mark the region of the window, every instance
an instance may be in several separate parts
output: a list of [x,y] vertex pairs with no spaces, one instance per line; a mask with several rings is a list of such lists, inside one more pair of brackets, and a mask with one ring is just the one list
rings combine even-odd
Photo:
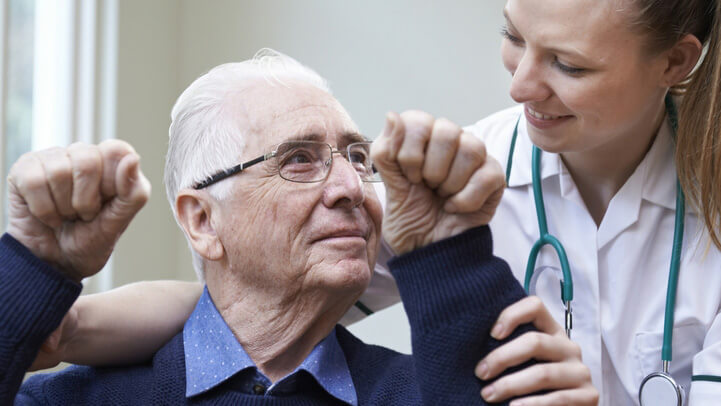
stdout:
[[[2,141],[0,145],[0,160],[2,164],[3,175],[7,174],[10,165],[24,152],[31,148],[32,119],[32,101],[33,93],[32,80],[34,25],[34,0],[3,0],[0,9],[0,38],[2,42],[3,54],[0,58],[1,64],[0,88],[1,92],[0,109],[0,124],[2,124]],[[7,215],[5,208],[6,188],[3,188],[2,200],[3,216],[2,223],[3,229],[6,222]]]
[[[11,165],[25,152],[57,145],[64,146],[77,141],[95,143],[114,136],[116,32],[117,0],[0,0],[0,42],[2,49],[0,56],[0,171],[0,175],[4,180]],[[3,214],[0,224],[4,230],[7,221],[6,186],[1,190],[0,205]],[[109,289],[112,278],[111,272],[103,272],[96,283],[99,290]]]

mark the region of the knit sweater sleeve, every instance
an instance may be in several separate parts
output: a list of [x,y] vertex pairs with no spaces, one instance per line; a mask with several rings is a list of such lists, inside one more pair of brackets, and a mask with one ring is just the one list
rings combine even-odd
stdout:
[[81,291],[81,285],[65,278],[50,266],[35,256],[10,235],[4,234],[0,239],[0,404],[8,405],[13,403],[25,373],[33,361],[42,343],[59,324]]
[[479,395],[484,383],[474,376],[475,365],[488,353],[505,342],[532,328],[524,325],[510,337],[502,342],[492,339],[489,333],[499,314],[504,308],[525,296],[524,291],[512,274],[507,264],[492,254],[492,242],[490,230],[487,225],[469,230],[461,234],[393,259],[389,263],[390,269],[397,281],[402,300],[410,322],[413,355],[424,404],[464,405],[485,404]]

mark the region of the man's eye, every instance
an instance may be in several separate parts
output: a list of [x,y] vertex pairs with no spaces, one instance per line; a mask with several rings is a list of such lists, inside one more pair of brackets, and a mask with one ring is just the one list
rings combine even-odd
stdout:
[[363,151],[352,151],[349,155],[349,161],[356,163],[365,164],[365,163],[368,159],[368,154]]
[[283,165],[306,164],[311,164],[314,160],[312,154],[307,151],[301,150],[297,150],[290,153],[283,161]]

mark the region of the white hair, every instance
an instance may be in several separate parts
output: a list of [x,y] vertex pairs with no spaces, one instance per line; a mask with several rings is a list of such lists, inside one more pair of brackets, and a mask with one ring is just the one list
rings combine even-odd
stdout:
[[[164,181],[168,200],[177,222],[178,219],[175,204],[178,191],[189,188],[214,174],[237,164],[245,146],[244,129],[238,127],[238,120],[234,119],[232,109],[228,109],[228,103],[237,99],[239,92],[260,82],[272,86],[288,86],[289,81],[308,84],[330,93],[327,81],[314,71],[288,56],[268,48],[259,50],[252,59],[241,62],[222,64],[196,79],[178,98],[172,110],[169,132],[169,144],[166,159]],[[229,182],[221,182],[211,186],[207,189],[214,198],[221,199],[229,192]],[[192,254],[194,267],[199,279],[204,281],[204,263],[202,257],[194,251],[186,234]]]

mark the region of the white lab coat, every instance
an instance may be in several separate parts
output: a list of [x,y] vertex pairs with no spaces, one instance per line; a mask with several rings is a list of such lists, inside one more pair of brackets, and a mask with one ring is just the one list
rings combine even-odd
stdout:
[[[541,174],[549,231],[564,244],[572,270],[574,287],[572,339],[582,347],[584,363],[591,369],[593,383],[601,395],[601,405],[638,405],[638,387],[648,373],[660,371],[665,301],[673,236],[676,192],[676,178],[670,125],[665,123],[646,157],[610,203],[602,223],[597,227],[587,210],[570,175],[557,154],[543,153]],[[671,374],[686,390],[686,403],[691,406],[721,404],[721,383],[691,382],[691,375],[721,375],[721,254],[709,241],[702,224],[687,205],[683,251],[676,303]],[[525,118],[521,118],[509,185],[491,223],[495,254],[508,262],[516,277],[523,283],[528,253],[539,235],[531,182],[531,142],[527,135]],[[506,166],[514,126],[523,110],[519,106],[495,114],[465,129],[486,141],[488,153]],[[545,247],[539,255],[531,293],[542,299],[559,324],[563,325],[564,308],[560,298],[560,267],[553,248]],[[398,300],[398,294],[391,278],[383,266],[388,254],[383,251],[369,290],[360,300],[375,311]],[[356,318],[359,313],[351,313],[345,321]]]

